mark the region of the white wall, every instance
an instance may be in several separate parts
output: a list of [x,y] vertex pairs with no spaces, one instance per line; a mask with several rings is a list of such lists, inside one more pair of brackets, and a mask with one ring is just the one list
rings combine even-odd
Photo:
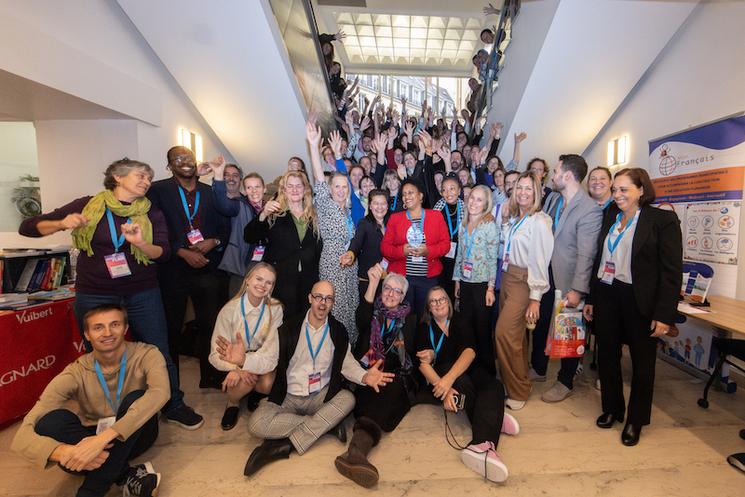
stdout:
[[[124,155],[149,163],[156,170],[156,178],[165,177],[165,155],[168,148],[176,144],[178,127],[184,126],[203,136],[205,159],[221,153],[234,160],[114,0],[10,0],[0,3],[0,68],[129,116],[134,119],[75,121],[36,121],[43,207],[45,211],[84,194],[91,194],[101,190],[101,173],[108,164]],[[33,245],[29,240],[7,232],[0,234],[0,246]],[[46,239],[44,243],[52,243],[56,239]]]
[[[648,167],[648,141],[675,132],[745,110],[745,65],[742,60],[745,49],[745,32],[742,28],[745,21],[745,2],[717,2],[700,4],[673,38],[647,74],[639,83],[584,154],[591,165],[605,164],[607,141],[626,133],[631,139],[630,166]],[[745,299],[745,262],[740,262],[736,298]],[[745,261],[745,239],[741,222],[739,261]]]

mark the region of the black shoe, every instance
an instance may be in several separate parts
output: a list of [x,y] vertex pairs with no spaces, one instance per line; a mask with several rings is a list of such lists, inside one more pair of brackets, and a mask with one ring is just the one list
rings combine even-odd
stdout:
[[621,438],[622,443],[626,446],[634,446],[638,444],[640,437],[642,426],[629,423],[624,426],[622,433]]
[[293,449],[293,447],[289,439],[286,438],[278,440],[266,440],[253,451],[247,461],[244,470],[244,476],[251,476],[264,466],[274,461],[284,459],[288,459]]
[[742,429],[741,431],[740,429],[739,436],[741,439],[745,439],[745,429]]
[[246,395],[245,400],[246,398],[246,405],[249,412],[255,411],[258,407],[259,403],[262,399],[268,396],[255,391],[252,391]]
[[620,423],[624,421],[624,415],[616,416],[612,414],[608,413],[603,413],[597,418],[596,423],[597,426],[604,429],[608,429],[612,427],[615,422],[619,422]]
[[174,423],[187,430],[195,430],[201,427],[204,422],[203,417],[195,412],[192,408],[184,404],[180,406],[172,409],[165,413],[166,421],[170,423]]
[[337,425],[328,431],[327,433],[332,435],[336,437],[340,442],[346,444],[347,440],[347,434],[345,426],[343,420]]
[[151,463],[146,461],[146,463],[135,466],[128,469],[123,482],[123,495],[127,497],[131,496],[136,497],[151,497],[157,495],[157,491],[161,478],[160,473],[155,473]]
[[230,430],[236,426],[240,411],[239,406],[230,406],[225,409],[224,414],[221,421],[221,428],[225,431]]
[[732,466],[745,474],[745,453],[736,453],[727,457],[727,462]]

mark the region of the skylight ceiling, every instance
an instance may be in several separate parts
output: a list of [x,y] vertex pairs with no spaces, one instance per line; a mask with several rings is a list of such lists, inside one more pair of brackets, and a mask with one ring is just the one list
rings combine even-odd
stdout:
[[357,13],[335,13],[336,24],[348,35],[342,42],[350,63],[355,64],[409,64],[418,65],[431,64],[461,66],[466,67],[477,50],[482,47],[479,37],[484,21],[475,17],[451,17]]

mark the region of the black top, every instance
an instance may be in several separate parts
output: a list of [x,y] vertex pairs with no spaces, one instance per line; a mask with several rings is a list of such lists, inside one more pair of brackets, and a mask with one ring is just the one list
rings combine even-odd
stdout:
[[358,224],[356,233],[351,241],[349,248],[355,255],[358,261],[358,275],[360,278],[367,279],[367,272],[373,265],[381,261],[382,257],[380,246],[383,238],[383,233],[377,223],[365,217]]
[[[638,308],[642,315],[649,319],[659,321],[666,324],[673,324],[677,315],[677,305],[682,279],[682,237],[679,219],[674,212],[647,206],[641,208],[632,244],[631,270],[633,291]],[[598,248],[592,273],[590,293],[587,303],[592,303],[593,290],[600,282],[597,275],[603,252],[603,243],[620,210],[615,203],[611,203],[605,211],[602,227],[598,239]]]
[[[475,352],[476,348],[475,341],[475,337],[472,328],[462,325],[463,323],[458,314],[453,314],[449,328],[449,336],[444,336],[441,347],[432,365],[438,375],[442,376],[448,373],[462,353],[465,349],[470,348]],[[432,330],[434,338],[434,346],[431,341],[429,331],[429,324],[425,323],[420,323],[417,330],[416,340],[415,345],[416,351],[420,351],[430,349],[434,350],[439,341],[441,336],[443,336],[443,332],[434,320],[432,320]]]
[[189,209],[193,209],[193,202],[198,191],[200,196],[198,209],[192,225],[195,229],[199,229],[204,239],[218,239],[221,243],[204,256],[210,261],[205,268],[195,269],[190,266],[180,257],[175,253],[182,248],[188,248],[190,244],[187,238],[187,234],[191,229],[179,192],[179,183],[174,177],[153,182],[147,194],[154,206],[163,212],[168,227],[170,243],[173,254],[168,265],[176,265],[178,270],[186,270],[199,271],[217,268],[221,261],[224,248],[228,242],[230,230],[229,219],[219,214],[215,207],[211,186],[197,181],[195,192],[188,192],[184,189],[187,199],[187,203],[192,203]]

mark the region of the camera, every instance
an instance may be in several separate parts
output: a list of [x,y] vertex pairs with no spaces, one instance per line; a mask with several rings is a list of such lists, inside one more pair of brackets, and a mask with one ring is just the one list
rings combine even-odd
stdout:
[[453,397],[453,402],[457,409],[457,410],[461,410],[464,409],[465,403],[465,394],[453,394],[452,399]]

